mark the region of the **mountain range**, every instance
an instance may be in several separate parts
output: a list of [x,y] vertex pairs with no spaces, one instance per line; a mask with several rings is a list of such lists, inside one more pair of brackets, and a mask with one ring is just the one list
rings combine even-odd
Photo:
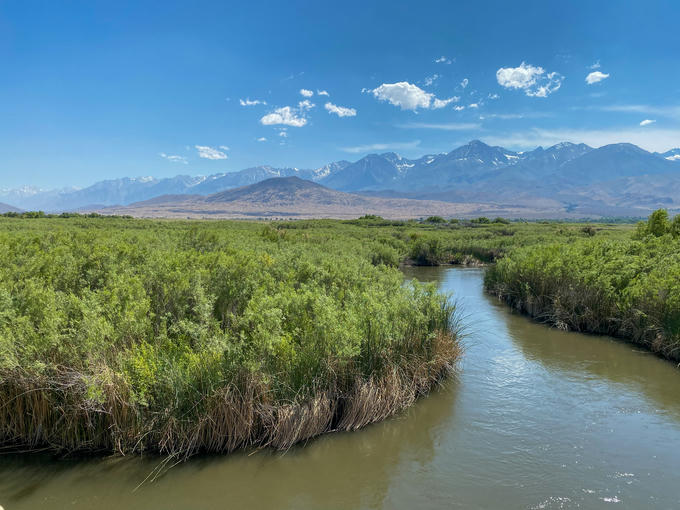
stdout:
[[296,177],[318,183],[335,190],[381,197],[423,199],[461,203],[481,203],[522,207],[539,206],[584,215],[644,215],[652,208],[680,209],[680,149],[673,149],[665,153],[652,153],[628,143],[607,145],[599,148],[565,142],[546,148],[539,147],[531,151],[517,152],[474,140],[447,153],[425,155],[417,159],[407,159],[395,153],[370,154],[354,162],[338,161],[313,169],[254,167],[235,172],[201,176],[180,175],[170,178],[126,178],[102,181],[83,189],[35,190],[27,187],[16,190],[0,190],[0,200],[21,209],[53,211],[87,209],[127,205],[165,195],[209,195],[279,177]]
[[492,204],[456,203],[442,201],[376,197],[338,191],[314,182],[292,176],[271,178],[259,182],[209,195],[166,195],[124,206],[107,207],[96,211],[105,214],[128,215],[139,217],[186,218],[264,218],[273,219],[334,218],[349,219],[368,214],[378,215],[387,218],[403,219],[436,215],[450,217],[496,216],[517,217],[546,217],[555,212],[548,209],[506,207]]

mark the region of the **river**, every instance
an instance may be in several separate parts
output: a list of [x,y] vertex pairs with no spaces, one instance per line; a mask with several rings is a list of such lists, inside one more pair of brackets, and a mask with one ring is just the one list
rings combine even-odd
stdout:
[[680,368],[614,339],[563,332],[534,323],[513,313],[482,291],[482,269],[438,268],[408,268],[407,276],[437,283],[443,291],[453,292],[467,329],[465,355],[456,378],[400,416],[357,432],[327,435],[283,453],[266,450],[196,458],[166,470],[156,479],[138,486],[159,464],[158,458],[55,459],[40,455],[0,454],[0,504],[7,510],[36,509],[282,509],[437,509],[664,508],[680,509]]

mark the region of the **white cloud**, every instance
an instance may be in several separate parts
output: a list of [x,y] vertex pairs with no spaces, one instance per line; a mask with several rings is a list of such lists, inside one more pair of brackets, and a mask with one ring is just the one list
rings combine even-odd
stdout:
[[308,100],[303,100],[298,103],[298,109],[302,112],[304,112],[310,110],[316,106]]
[[278,108],[271,112],[265,115],[260,119],[260,123],[264,125],[285,125],[295,127],[301,127],[307,124],[307,118],[304,116],[305,112],[316,106],[306,99],[298,103],[298,107],[296,108],[289,106]]
[[261,137],[256,140],[259,142],[263,142],[267,141],[267,138],[265,137]]
[[407,82],[398,82],[390,84],[385,83],[374,89],[363,89],[362,92],[372,93],[376,98],[383,101],[387,101],[391,104],[399,107],[403,110],[410,110],[415,111],[419,108],[430,109],[438,109],[443,107],[451,102],[455,102],[457,98],[441,99],[437,99],[434,94],[427,92],[415,85]]
[[302,88],[304,89],[300,89],[299,93],[303,96],[306,97],[312,97],[314,94],[315,93],[311,90],[306,89]]
[[464,89],[468,86],[469,82],[468,78],[465,78],[461,81],[460,86]]
[[597,61],[590,66],[587,67],[592,70],[598,69],[601,67],[599,58]]
[[465,106],[454,106],[453,110],[454,109],[456,111],[461,111],[465,109]]
[[498,83],[505,88],[512,89],[522,89],[528,97],[546,97],[560,88],[563,78],[564,77],[555,72],[546,73],[542,67],[538,66],[533,66],[522,62],[519,67],[511,68],[498,68],[496,75]]
[[317,94],[321,96],[329,96],[329,93],[325,90],[317,90]]
[[460,99],[459,98],[455,96],[447,99],[442,99],[434,98],[432,104],[431,108],[434,109],[438,109],[443,108],[449,104],[453,102],[455,102]]
[[[222,151],[212,147],[206,146],[195,145],[195,148],[198,152],[199,157],[204,159],[215,160],[223,160],[228,158],[227,154]],[[224,146],[220,146],[219,148],[224,150]]]
[[169,155],[165,153],[159,153],[159,156],[165,159],[174,163],[179,163],[186,164],[188,163],[186,158],[182,156],[176,155]]
[[610,75],[599,71],[595,71],[590,73],[586,76],[585,80],[589,85],[600,82],[601,81],[609,77]]
[[488,95],[488,98],[494,100],[499,99],[500,97],[498,94],[494,93]]
[[407,149],[414,149],[420,144],[420,140],[416,140],[411,142],[403,142],[381,143],[370,144],[351,147],[347,147],[341,148],[342,151],[350,153],[360,153],[374,151],[396,150]]
[[652,124],[656,122],[656,120],[646,119],[642,121],[641,121],[639,125],[642,126],[647,126]]
[[437,73],[434,74],[425,78],[424,80],[424,84],[425,86],[429,86],[440,77]]
[[477,103],[472,103],[468,105],[468,108],[472,108],[475,109],[479,108],[479,104]]
[[428,129],[448,131],[463,131],[476,130],[481,128],[480,123],[430,123],[410,122],[412,123],[398,124],[397,127],[407,129]]
[[370,91],[378,100],[387,101],[394,106],[398,106],[403,110],[416,110],[419,108],[429,108],[431,101],[434,96],[433,94],[426,92],[415,85],[407,82],[399,82],[391,84],[383,84],[376,88]]
[[551,72],[546,75],[542,85],[533,90],[525,89],[526,95],[532,97],[540,97],[545,98],[550,94],[556,91],[561,87],[561,83],[563,78],[559,73]]
[[248,98],[244,99],[239,99],[239,102],[241,106],[252,106],[261,104],[266,105],[266,101],[258,100],[251,100]]
[[444,56],[442,56],[434,60],[435,63],[440,63],[447,64],[447,65],[452,63],[452,60]]
[[287,131],[283,130],[278,133],[278,135],[279,137],[286,138],[288,137],[288,135]]
[[356,116],[356,109],[352,108],[344,107],[336,105],[330,102],[326,102],[324,106],[326,110],[330,113],[334,113],[340,117],[352,117]]
[[484,138],[485,143],[518,149],[532,149],[538,146],[549,146],[566,141],[574,143],[585,143],[593,147],[599,147],[604,145],[628,142],[639,146],[648,151],[664,152],[676,146],[680,137],[680,129],[659,129],[652,126],[642,130],[635,126],[634,128],[613,128],[598,130],[581,130],[559,129],[553,130],[536,128],[492,136]]

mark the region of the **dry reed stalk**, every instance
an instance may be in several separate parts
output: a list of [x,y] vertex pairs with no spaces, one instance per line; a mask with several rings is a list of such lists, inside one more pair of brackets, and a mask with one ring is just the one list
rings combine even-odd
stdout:
[[77,451],[108,451],[121,454],[141,452],[147,450],[182,458],[201,452],[228,452],[254,445],[282,449],[334,430],[355,430],[392,416],[413,404],[418,397],[426,394],[452,371],[461,353],[456,337],[448,332],[439,332],[431,340],[406,346],[406,351],[412,353],[396,361],[381,375],[366,379],[357,374],[346,380],[340,377],[302,401],[284,403],[270,402],[269,389],[262,381],[251,375],[241,377],[236,382],[219,389],[206,399],[200,415],[193,418],[179,418],[167,409],[162,413],[154,413],[147,408],[129,403],[130,390],[122,379],[108,373],[102,386],[103,398],[94,401],[88,397],[85,376],[62,368],[47,376],[34,377],[18,369],[0,378],[0,446],[17,446],[30,450]]

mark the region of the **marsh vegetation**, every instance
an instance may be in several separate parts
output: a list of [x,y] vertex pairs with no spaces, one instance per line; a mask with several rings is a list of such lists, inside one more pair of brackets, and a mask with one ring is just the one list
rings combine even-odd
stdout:
[[[347,221],[329,220],[262,222],[136,220],[131,218],[68,215],[53,217],[11,214],[0,220],[0,437],[2,445],[62,451],[157,452],[185,457],[200,451],[222,452],[250,446],[284,448],[329,431],[356,429],[402,411],[453,371],[461,352],[454,303],[432,286],[404,281],[399,265],[491,264],[486,287],[520,309],[561,327],[624,336],[632,332],[652,348],[672,358],[675,349],[654,339],[677,337],[675,290],[669,282],[675,240],[671,223],[660,236],[626,224],[528,223],[499,219],[398,221],[369,216]],[[626,292],[630,310],[644,310],[644,315],[626,315],[610,281],[609,301],[601,299],[606,273],[618,282],[636,282],[637,293]],[[634,264],[623,269],[615,253]],[[609,259],[610,274],[599,266]],[[641,263],[649,278],[639,278]],[[656,299],[652,289],[667,289]]]
[[641,222],[622,237],[607,238],[588,232],[588,238],[570,242],[559,240],[516,249],[487,272],[485,283],[488,290],[519,310],[562,329],[616,336],[644,346],[656,353],[673,360],[680,360],[680,215],[670,222],[666,210],[657,210],[645,222]]

